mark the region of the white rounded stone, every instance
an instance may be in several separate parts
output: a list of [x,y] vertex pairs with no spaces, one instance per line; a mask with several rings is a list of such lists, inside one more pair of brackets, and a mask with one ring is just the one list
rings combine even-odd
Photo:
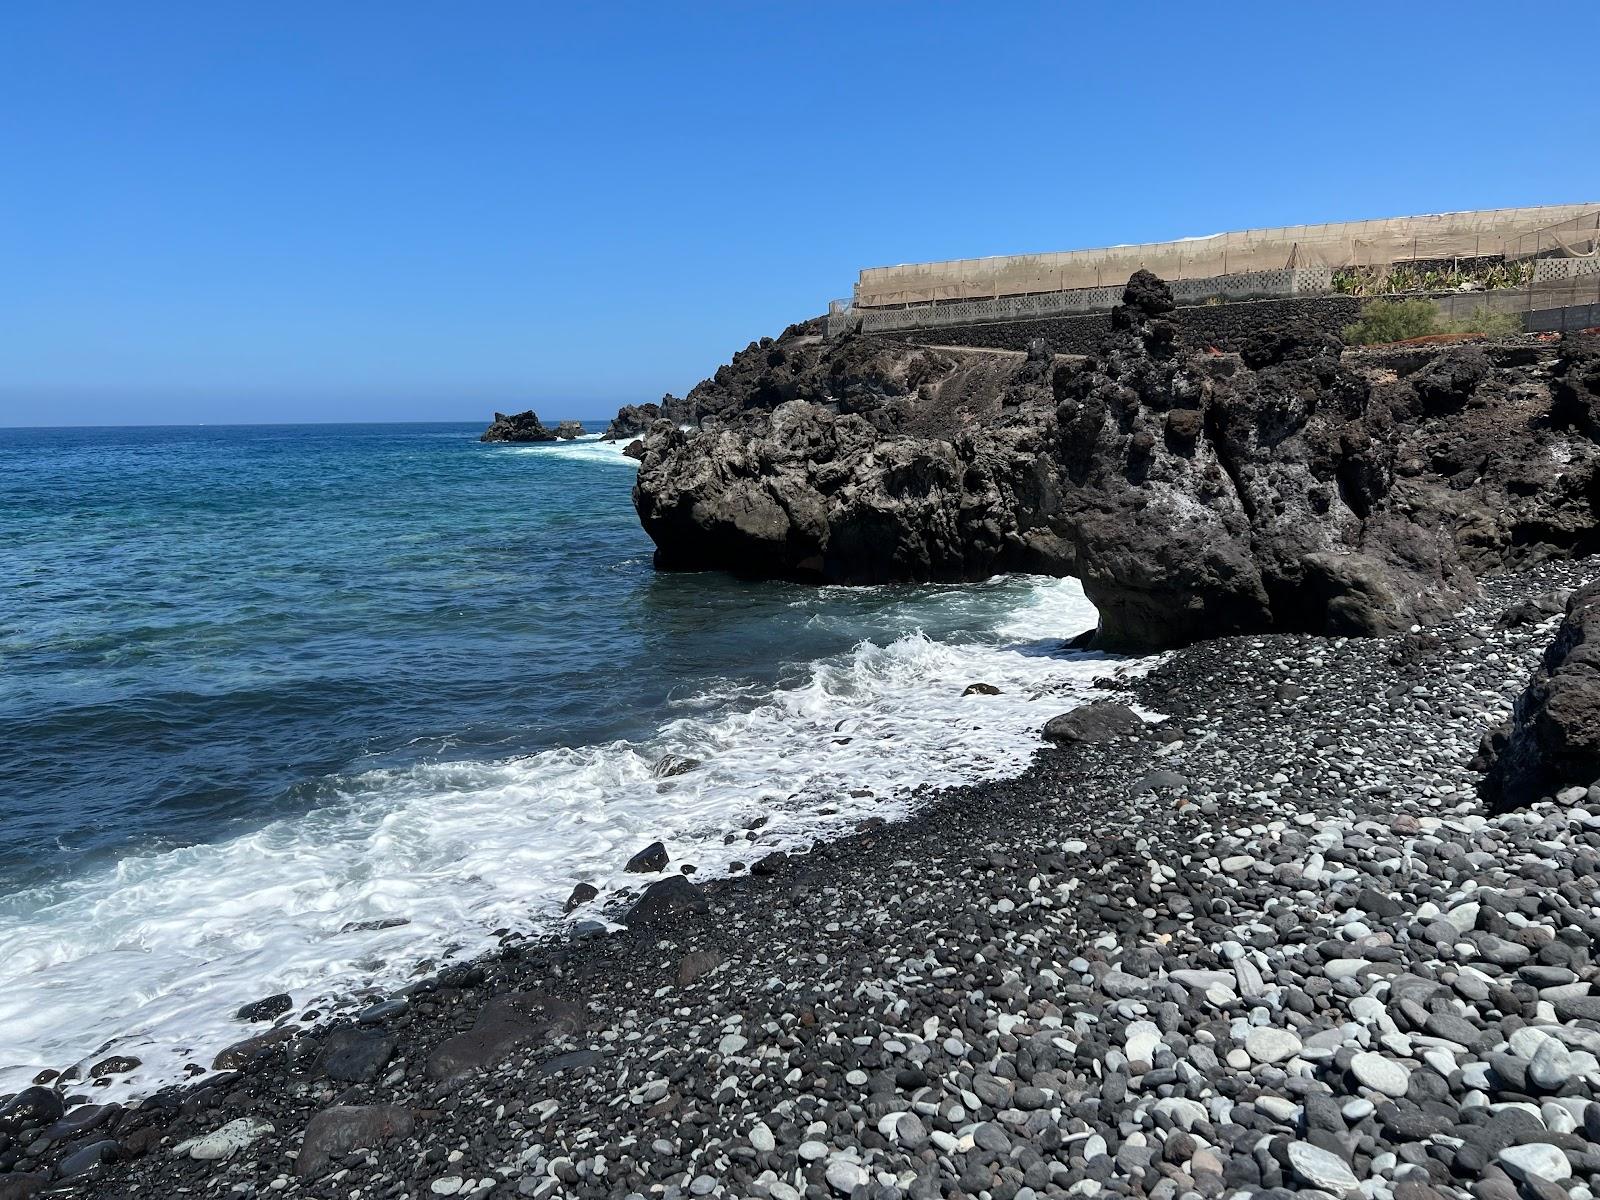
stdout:
[[1349,1165],[1337,1155],[1308,1143],[1296,1141],[1288,1144],[1287,1152],[1291,1167],[1302,1180],[1309,1185],[1337,1196],[1348,1195],[1358,1190],[1359,1183]]
[[1408,1068],[1377,1052],[1364,1052],[1354,1056],[1350,1067],[1356,1078],[1362,1085],[1392,1097],[1403,1097],[1409,1087],[1410,1073]]
[[1159,1028],[1151,1021],[1136,1021],[1129,1024],[1126,1031],[1124,1053],[1130,1062],[1153,1063],[1156,1048],[1162,1044],[1162,1036]]
[[1287,1060],[1299,1052],[1302,1047],[1301,1039],[1291,1031],[1273,1026],[1262,1026],[1251,1029],[1245,1040],[1245,1051],[1256,1063],[1271,1064]]
[[869,1175],[859,1164],[844,1158],[833,1158],[828,1164],[825,1170],[827,1181],[834,1190],[842,1195],[848,1196],[859,1186],[869,1181]]
[[1561,1149],[1548,1143],[1535,1142],[1504,1148],[1497,1156],[1499,1163],[1515,1178],[1519,1180],[1538,1178],[1552,1182],[1570,1178],[1572,1171],[1570,1163]]

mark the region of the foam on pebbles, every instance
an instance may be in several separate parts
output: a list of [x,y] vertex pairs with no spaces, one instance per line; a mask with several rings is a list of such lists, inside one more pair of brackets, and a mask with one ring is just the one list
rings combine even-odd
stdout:
[[[1515,602],[1586,577],[1580,562],[1485,581],[1482,601],[1436,627],[1365,640],[1283,635],[1219,639],[1167,655],[1121,689],[1152,720],[1145,735],[1045,751],[1025,776],[945,795],[904,826],[865,824],[858,836],[717,886],[675,885],[693,900],[645,927],[616,924],[576,944],[508,943],[501,957],[424,976],[380,1035],[391,1039],[381,1071],[350,1083],[323,1070],[325,1033],[277,1037],[230,1070],[202,1077],[188,1095],[106,1112],[60,1102],[80,1088],[33,1087],[0,1105],[0,1154],[21,1174],[71,1180],[84,1195],[521,1196],[543,1199],[937,1200],[958,1195],[1008,1200],[1190,1200],[1310,1191],[1356,1200],[1596,1200],[1600,1195],[1600,965],[1600,788],[1571,790],[1512,813],[1485,812],[1467,764],[1480,732],[1504,719],[1554,626],[1497,619]],[[191,1156],[200,1143],[232,1146],[230,1162]],[[1185,783],[1139,789],[1158,769]],[[685,971],[711,954],[717,970]]]
[[187,1156],[197,1161],[215,1161],[227,1159],[273,1131],[273,1125],[268,1121],[252,1118],[241,1118],[229,1122],[211,1133],[185,1140],[173,1148],[173,1154]]

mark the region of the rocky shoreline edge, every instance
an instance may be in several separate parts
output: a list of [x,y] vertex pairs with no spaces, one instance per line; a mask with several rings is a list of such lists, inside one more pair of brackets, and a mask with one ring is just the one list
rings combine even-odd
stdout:
[[1025,1200],[1110,1193],[1161,1198],[1302,1192],[1423,1200],[1433,1195],[1590,1197],[1600,1178],[1600,996],[1590,946],[1600,931],[1600,790],[1577,788],[1497,816],[1480,800],[1470,760],[1482,734],[1507,717],[1562,623],[1551,593],[1589,580],[1592,562],[1557,562],[1484,581],[1479,599],[1431,628],[1364,640],[1281,634],[1220,638],[1170,653],[1121,697],[1167,718],[1135,736],[1047,749],[1021,777],[939,794],[905,824],[873,827],[751,876],[681,887],[623,932],[574,941],[511,941],[500,957],[449,971],[366,1018],[266,1041],[234,1069],[122,1108],[9,1102],[0,1200],[52,1191],[101,1196],[735,1196]]

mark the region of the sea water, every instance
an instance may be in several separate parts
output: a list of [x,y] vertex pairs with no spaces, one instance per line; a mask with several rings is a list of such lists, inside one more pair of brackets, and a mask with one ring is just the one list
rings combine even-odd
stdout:
[[[974,585],[826,588],[656,572],[629,498],[637,466],[613,443],[480,445],[474,425],[377,425],[0,431],[0,1046],[0,1094],[22,1087],[38,1072],[130,1055],[141,1065],[100,1092],[124,1096],[170,1082],[255,1030],[232,1016],[241,1003],[288,991],[298,1012],[361,1004],[415,977],[417,969],[493,949],[496,930],[559,931],[563,902],[580,881],[607,891],[642,880],[620,872],[629,855],[656,839],[706,879],[777,850],[800,851],[871,816],[904,817],[931,788],[1020,772],[1049,717],[1080,702],[1115,663],[1061,647],[1096,618],[1075,581],[1016,576]],[[604,918],[604,898],[573,916]],[[962,694],[981,681],[999,694]]]

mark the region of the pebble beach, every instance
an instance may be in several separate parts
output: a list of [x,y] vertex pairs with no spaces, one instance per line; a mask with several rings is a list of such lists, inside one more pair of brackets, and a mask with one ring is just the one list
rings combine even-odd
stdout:
[[571,937],[508,940],[500,954],[420,980],[351,1020],[309,1031],[265,1017],[201,1079],[124,1106],[62,1105],[58,1089],[36,1088],[10,1101],[5,1147],[21,1152],[0,1196],[25,1197],[48,1186],[33,1164],[55,1164],[54,1188],[92,1196],[553,1197],[988,1198],[1147,1196],[1165,1200],[1289,1192],[1381,1198],[1589,1196],[1600,1172],[1600,1001],[1590,947],[1600,928],[1600,790],[1573,788],[1514,812],[1489,812],[1469,762],[1484,730],[1504,718],[1558,624],[1561,592],[1591,577],[1581,560],[1488,579],[1479,598],[1443,624],[1379,639],[1337,639],[1287,634],[1217,639],[1165,655],[1148,672],[1102,679],[1106,704],[1131,706],[1143,728],[1085,716],[1020,777],[940,793],[899,825],[867,820],[854,835],[701,887],[671,871]]

